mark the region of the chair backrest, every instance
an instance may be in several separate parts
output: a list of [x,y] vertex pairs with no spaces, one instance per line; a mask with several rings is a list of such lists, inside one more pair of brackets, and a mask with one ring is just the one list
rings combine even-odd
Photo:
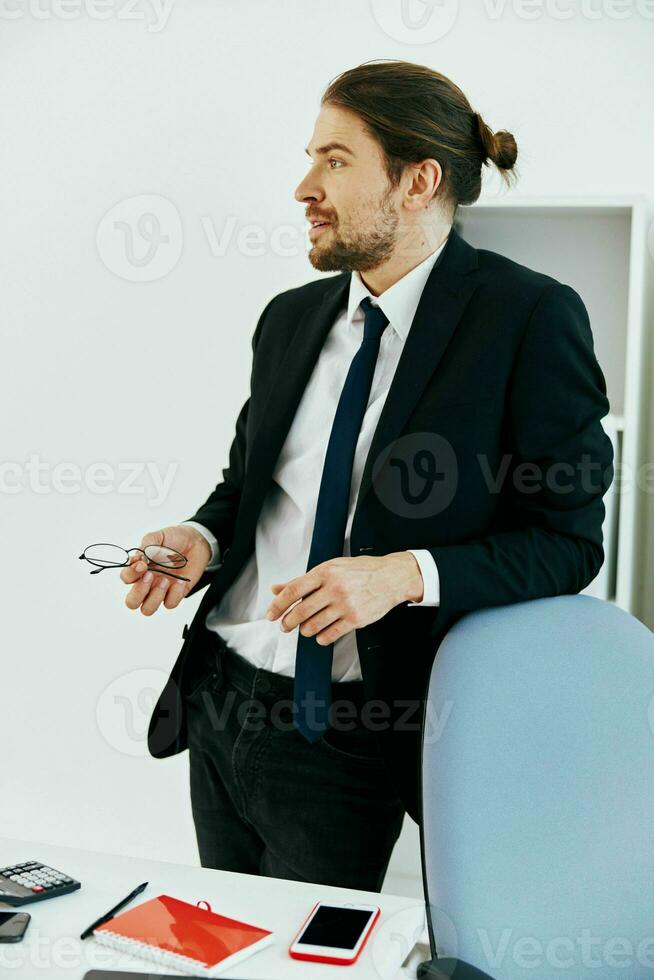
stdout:
[[422,765],[423,795],[423,864],[430,917],[438,956],[461,958],[499,980],[610,980],[654,977],[654,634],[639,621],[611,603],[583,595],[566,595],[476,611],[459,620],[444,639],[433,664],[426,710]]

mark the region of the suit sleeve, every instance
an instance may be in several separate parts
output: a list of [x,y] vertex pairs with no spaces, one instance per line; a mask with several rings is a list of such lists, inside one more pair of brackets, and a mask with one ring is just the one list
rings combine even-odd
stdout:
[[[581,591],[594,579],[604,560],[602,525],[606,511],[602,499],[614,476],[612,442],[599,421],[609,410],[605,379],[595,355],[589,319],[581,298],[571,287],[555,282],[542,293],[526,326],[508,386],[506,405],[506,424],[512,447],[510,468],[501,489],[504,518],[501,531],[460,544],[429,548],[439,570],[440,608],[449,614]],[[536,464],[525,469],[524,463]]]
[[[231,544],[245,476],[246,430],[254,370],[253,364],[250,375],[250,394],[240,410],[235,425],[235,434],[230,448],[228,466],[222,470],[222,479],[197,511],[183,522],[193,522],[206,528],[217,542],[217,553],[224,556],[226,550]],[[264,321],[276,297],[273,297],[262,312],[251,340],[253,362]],[[189,595],[201,588],[205,574]]]

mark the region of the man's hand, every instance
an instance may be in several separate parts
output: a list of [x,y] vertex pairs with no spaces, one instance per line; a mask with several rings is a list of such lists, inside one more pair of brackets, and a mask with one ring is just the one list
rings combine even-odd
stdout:
[[194,528],[183,525],[176,525],[146,534],[139,545],[143,549],[148,545],[165,545],[188,557],[186,565],[178,569],[170,569],[174,575],[181,575],[191,580],[184,582],[161,573],[155,568],[150,571],[143,555],[135,553],[130,556],[130,564],[121,571],[121,580],[132,587],[125,598],[125,603],[130,610],[140,608],[143,615],[150,616],[157,610],[163,601],[166,608],[171,609],[176,607],[200,579],[211,557],[211,547],[205,538]]
[[338,557],[319,564],[303,575],[284,583],[272,584],[271,589],[276,595],[269,607],[267,618],[273,621],[282,615],[281,628],[286,633],[299,625],[302,635],[315,637],[320,645],[329,645],[355,628],[361,628],[380,619],[393,607],[404,601],[420,602],[423,597],[423,584],[421,572],[415,557],[406,550],[384,556]]

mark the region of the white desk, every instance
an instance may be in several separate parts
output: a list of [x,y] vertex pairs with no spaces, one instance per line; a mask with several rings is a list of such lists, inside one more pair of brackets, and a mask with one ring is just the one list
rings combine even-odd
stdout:
[[[191,902],[206,898],[214,911],[271,929],[275,934],[275,942],[221,977],[251,980],[374,980],[394,980],[405,975],[399,968],[424,931],[424,905],[415,899],[246,875],[36,843],[0,838],[0,867],[29,860],[39,860],[78,879],[83,886],[77,892],[21,907],[33,916],[23,941],[16,944],[0,944],[0,973],[16,980],[33,980],[37,976],[53,980],[81,980],[87,969],[118,969],[157,973],[173,973],[143,959],[135,959],[103,947],[91,939],[79,941],[81,931],[124,897],[143,880],[150,884],[134,904],[163,893]],[[321,899],[379,904],[382,914],[356,965],[349,967],[295,961],[287,954],[288,944],[315,902]]]

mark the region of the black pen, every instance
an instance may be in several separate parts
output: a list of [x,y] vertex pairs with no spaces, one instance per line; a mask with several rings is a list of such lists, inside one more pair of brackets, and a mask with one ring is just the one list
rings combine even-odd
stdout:
[[147,887],[148,882],[144,882],[135,889],[131,893],[108,912],[83,931],[79,938],[82,940],[88,937],[97,927],[111,919],[114,915]]

